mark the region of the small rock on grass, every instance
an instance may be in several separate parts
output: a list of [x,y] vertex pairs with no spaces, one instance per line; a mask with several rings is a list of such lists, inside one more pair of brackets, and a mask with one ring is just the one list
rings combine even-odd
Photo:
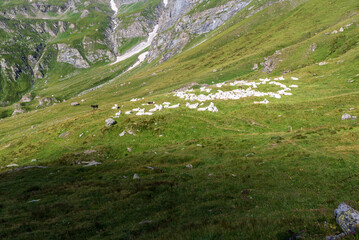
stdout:
[[66,132],[65,132],[59,135],[59,138],[64,138],[68,137],[69,133],[68,131]]
[[84,151],[84,154],[90,154],[95,153],[98,151],[92,149]]
[[136,172],[133,177],[133,179],[140,179],[140,177]]
[[186,165],[187,168],[191,168],[192,170],[193,166],[192,164],[190,164]]
[[342,115],[341,119],[343,120],[347,120],[352,119],[352,116],[349,114],[346,113]]
[[102,164],[102,163],[94,161],[90,161],[88,164],[83,166],[83,167],[87,167],[94,166]]
[[16,164],[10,164],[6,166],[9,168],[14,167],[18,167],[20,165]]
[[117,122],[111,118],[105,120],[106,124],[106,126],[111,126],[117,124]]
[[71,106],[78,106],[81,105],[77,102],[73,102],[72,101]]

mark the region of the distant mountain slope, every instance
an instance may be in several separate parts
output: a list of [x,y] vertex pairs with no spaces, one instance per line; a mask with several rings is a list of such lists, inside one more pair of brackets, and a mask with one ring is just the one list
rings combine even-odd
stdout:
[[[75,79],[90,68],[102,67],[115,61],[116,57],[124,55],[134,56],[127,53],[140,44],[146,41],[150,33],[158,26],[157,35],[149,48],[148,61],[158,60],[162,62],[179,53],[193,39],[214,30],[251,2],[242,0],[213,2],[206,4],[200,1],[193,0],[164,2],[159,0],[144,1],[140,0],[128,1],[114,0],[117,12],[112,9],[109,1],[93,1],[77,0],[57,1],[35,0],[33,1],[3,1],[0,6],[0,28],[2,40],[0,47],[1,70],[0,81],[0,100],[2,106],[7,106],[17,101],[26,94],[25,98],[33,101],[35,97],[48,99],[53,98],[50,102],[61,101],[77,94],[93,86],[99,85],[109,80],[108,75],[95,79],[89,78],[85,84],[73,87]],[[59,89],[65,81],[73,94],[50,94],[45,94],[51,89]],[[39,105],[35,105],[22,110],[30,109]]]

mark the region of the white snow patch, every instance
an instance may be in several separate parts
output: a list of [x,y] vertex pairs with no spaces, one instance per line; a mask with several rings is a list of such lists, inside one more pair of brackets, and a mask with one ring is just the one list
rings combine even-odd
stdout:
[[[145,49],[150,46],[157,33],[159,26],[160,25],[156,25],[151,33],[149,33],[149,36],[146,42],[142,42],[124,54],[120,56],[118,56],[116,61],[110,65],[112,65],[115,64],[119,62],[127,59],[139,53]],[[144,54],[142,57],[146,58],[148,53]],[[142,55],[141,53],[140,57]],[[143,58],[142,62],[144,60]],[[136,61],[135,65],[137,63]]]
[[142,53],[140,56],[139,54],[138,60],[137,62],[125,71],[126,72],[127,72],[133,69],[142,63],[146,58],[149,52],[146,52]]
[[114,0],[110,0],[110,6],[111,8],[115,13],[116,16],[118,12],[118,8]]

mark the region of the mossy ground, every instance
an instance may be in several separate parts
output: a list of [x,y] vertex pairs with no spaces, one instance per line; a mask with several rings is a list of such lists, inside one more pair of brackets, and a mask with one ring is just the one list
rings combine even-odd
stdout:
[[[304,230],[307,239],[322,239],[327,235],[339,233],[340,229],[335,224],[333,211],[340,202],[344,201],[359,210],[358,141],[359,129],[358,120],[341,121],[342,113],[359,116],[358,65],[358,2],[313,0],[297,5],[290,1],[275,4],[249,18],[244,18],[241,13],[215,32],[214,37],[163,64],[151,63],[120,76],[107,86],[61,104],[1,120],[0,125],[0,155],[1,167],[15,162],[21,166],[40,165],[49,167],[45,169],[30,169],[12,172],[5,167],[0,175],[0,236],[4,239],[289,239],[289,231],[298,232]],[[105,128],[105,120],[117,112],[110,108],[115,104],[123,105],[122,110],[129,110],[149,101],[179,103],[186,103],[168,93],[190,82],[207,83],[238,79],[255,80],[266,77],[276,77],[285,76],[285,84],[296,84],[300,87],[292,90],[293,96],[286,96],[281,99],[269,99],[269,105],[256,105],[252,102],[263,98],[252,98],[235,101],[214,101],[219,113],[200,112],[184,108],[158,112],[151,116],[122,115],[115,126]],[[277,50],[282,50],[281,59],[276,70],[268,75],[259,70],[249,70]],[[96,160],[102,165],[85,168],[76,162]],[[341,34],[325,34],[350,23],[354,23]],[[136,135],[118,136],[124,129],[131,129]],[[80,106],[72,107],[69,102],[87,99]],[[62,89],[53,87],[47,94],[56,94]],[[129,102],[131,98],[145,97],[141,102]],[[308,50],[314,42],[319,47],[313,52]],[[92,110],[90,104],[99,104],[99,110]],[[137,181],[131,178],[137,172],[141,178]],[[110,70],[105,67],[97,74],[104,74]],[[66,138],[58,138],[63,132],[69,132]],[[97,151],[89,155],[83,152],[90,149]],[[320,61],[327,61],[328,65],[318,66]],[[289,80],[292,76],[301,79],[297,81]],[[354,236],[347,239],[358,239]]]

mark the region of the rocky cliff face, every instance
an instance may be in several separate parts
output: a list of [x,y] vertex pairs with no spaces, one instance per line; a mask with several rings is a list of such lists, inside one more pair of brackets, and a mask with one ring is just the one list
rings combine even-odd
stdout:
[[48,73],[55,70],[59,63],[71,66],[74,69],[83,69],[90,68],[100,62],[107,63],[115,61],[120,52],[129,51],[138,44],[146,39],[156,26],[158,26],[158,32],[149,49],[148,62],[158,58],[162,62],[181,52],[186,45],[195,37],[213,30],[220,26],[236,13],[247,5],[251,0],[230,0],[221,5],[216,4],[213,8],[195,8],[207,4],[201,0],[174,0],[170,1],[152,0],[113,0],[119,10],[116,14],[111,8],[109,0],[58,0],[56,4],[48,0],[25,0],[20,4],[0,4],[0,105],[7,105],[18,100],[33,87],[35,82],[40,79],[46,79]]
[[[148,33],[152,31],[155,25],[159,24],[159,33],[151,45],[148,57],[148,61],[152,61],[160,57],[160,62],[166,61],[171,57],[180,52],[189,42],[194,37],[209,32],[217,28],[239,11],[249,4],[252,0],[231,0],[222,5],[200,11],[193,11],[195,7],[204,2],[200,0],[174,0],[167,3],[161,2],[154,7],[151,17],[144,17],[142,12],[135,12],[132,14],[124,13],[126,17],[119,18],[116,34],[116,46],[119,46],[128,39],[147,37]],[[118,0],[116,3],[124,8],[132,6],[135,4],[144,4],[144,0]]]
[[20,16],[31,18],[43,18],[41,19],[51,18],[47,15],[50,13],[55,14],[62,14],[72,10],[76,12],[77,11],[77,5],[81,3],[81,0],[68,0],[66,1],[59,1],[59,4],[57,5],[44,1],[25,1],[22,3],[11,8],[4,8],[1,12],[0,10],[0,15],[6,18],[16,18]]
[[[169,10],[165,12],[160,20],[160,25],[163,32],[158,35],[151,47],[149,61],[151,61],[159,57],[161,62],[168,60],[169,58],[182,51],[182,50],[194,36],[197,36],[211,31],[222,25],[226,21],[239,11],[249,4],[251,0],[244,1],[242,0],[236,0],[230,1],[223,5],[190,14],[187,14],[197,2],[192,0],[187,1],[183,0],[175,1],[169,4]],[[170,28],[173,30],[165,31]],[[165,55],[161,53],[166,52]]]
[[72,65],[76,68],[89,68],[90,66],[87,61],[83,58],[78,50],[69,46],[70,45],[62,44],[57,44],[58,52],[57,58],[57,62],[67,63]]
[[[15,4],[10,1],[0,2],[0,106],[8,105],[20,99],[24,93],[28,92],[33,86],[37,79],[41,79],[56,66],[55,61],[73,66],[75,68],[88,68],[99,62],[110,62],[114,60],[115,56],[105,37],[105,29],[109,24],[110,11],[107,0],[92,1],[76,0],[60,0],[55,3],[45,0],[25,1]],[[100,23],[98,13],[102,14]]]

